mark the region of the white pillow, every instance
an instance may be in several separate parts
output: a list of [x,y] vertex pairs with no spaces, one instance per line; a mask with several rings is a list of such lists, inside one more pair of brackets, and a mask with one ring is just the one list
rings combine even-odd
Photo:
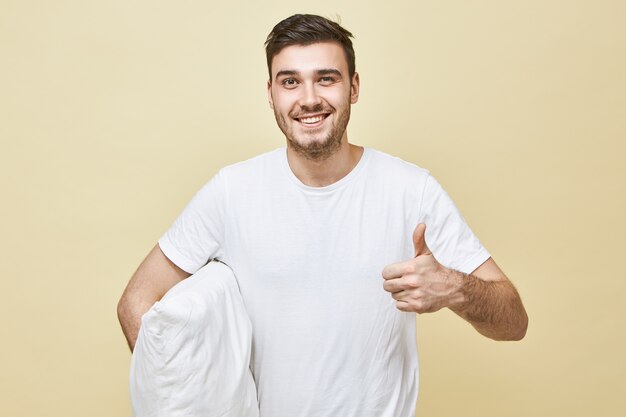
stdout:
[[175,286],[144,315],[132,358],[130,376],[130,394],[134,417],[258,417],[258,408],[255,384],[249,367],[251,344],[251,324],[243,303],[234,274],[228,266],[218,262],[211,262],[196,273]]

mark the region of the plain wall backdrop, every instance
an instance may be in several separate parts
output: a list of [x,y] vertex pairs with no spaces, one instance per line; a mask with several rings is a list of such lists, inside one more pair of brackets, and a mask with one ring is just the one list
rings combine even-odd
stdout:
[[626,4],[621,0],[462,1],[456,0],[320,1],[302,6],[292,1],[174,1],[0,0],[0,225],[2,342],[0,346],[0,415],[13,417],[130,416],[127,382],[130,356],[116,318],[116,302],[136,267],[198,189],[221,167],[285,144],[266,99],[265,37],[276,22],[298,11],[337,17],[355,36],[357,67],[362,83],[360,101],[354,106],[348,135],[353,143],[378,148],[431,170],[454,199],[472,228],[520,291],[531,319],[528,334],[521,343],[499,343],[484,338],[448,310],[417,317],[422,381],[417,416],[456,416],[593,417],[626,415],[625,275],[623,266],[626,201]]

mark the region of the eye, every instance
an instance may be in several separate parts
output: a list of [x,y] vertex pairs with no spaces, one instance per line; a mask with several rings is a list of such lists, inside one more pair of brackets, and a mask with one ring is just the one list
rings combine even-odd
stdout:
[[323,85],[329,85],[334,83],[335,82],[335,78],[331,76],[324,76],[320,78],[319,82]]
[[288,89],[292,89],[296,87],[298,84],[297,80],[296,80],[292,78],[285,78],[285,79],[281,81],[281,85],[286,88]]

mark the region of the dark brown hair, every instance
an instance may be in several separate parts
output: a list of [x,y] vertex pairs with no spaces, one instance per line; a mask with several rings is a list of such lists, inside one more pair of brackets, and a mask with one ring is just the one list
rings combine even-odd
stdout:
[[279,53],[283,48],[293,45],[300,45],[304,46],[320,42],[338,42],[343,49],[348,65],[350,78],[352,78],[355,72],[355,55],[351,40],[352,34],[337,23],[321,16],[306,14],[296,14],[281,21],[272,29],[265,42],[265,47],[268,70],[271,83],[271,64],[273,57]]

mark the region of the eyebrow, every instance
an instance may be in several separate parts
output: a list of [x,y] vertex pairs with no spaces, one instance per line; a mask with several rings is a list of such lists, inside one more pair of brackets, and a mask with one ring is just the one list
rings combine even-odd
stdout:
[[[336,69],[332,68],[329,68],[325,69],[320,69],[315,71],[315,74],[319,76],[326,75],[335,75],[341,77],[342,75],[340,71]],[[284,76],[292,76],[299,75],[299,72],[295,70],[282,70],[277,72],[275,79],[277,80],[279,77]]]
[[284,76],[289,76],[298,75],[298,72],[294,70],[280,70],[282,71],[278,71],[275,78],[277,80],[279,77]]

